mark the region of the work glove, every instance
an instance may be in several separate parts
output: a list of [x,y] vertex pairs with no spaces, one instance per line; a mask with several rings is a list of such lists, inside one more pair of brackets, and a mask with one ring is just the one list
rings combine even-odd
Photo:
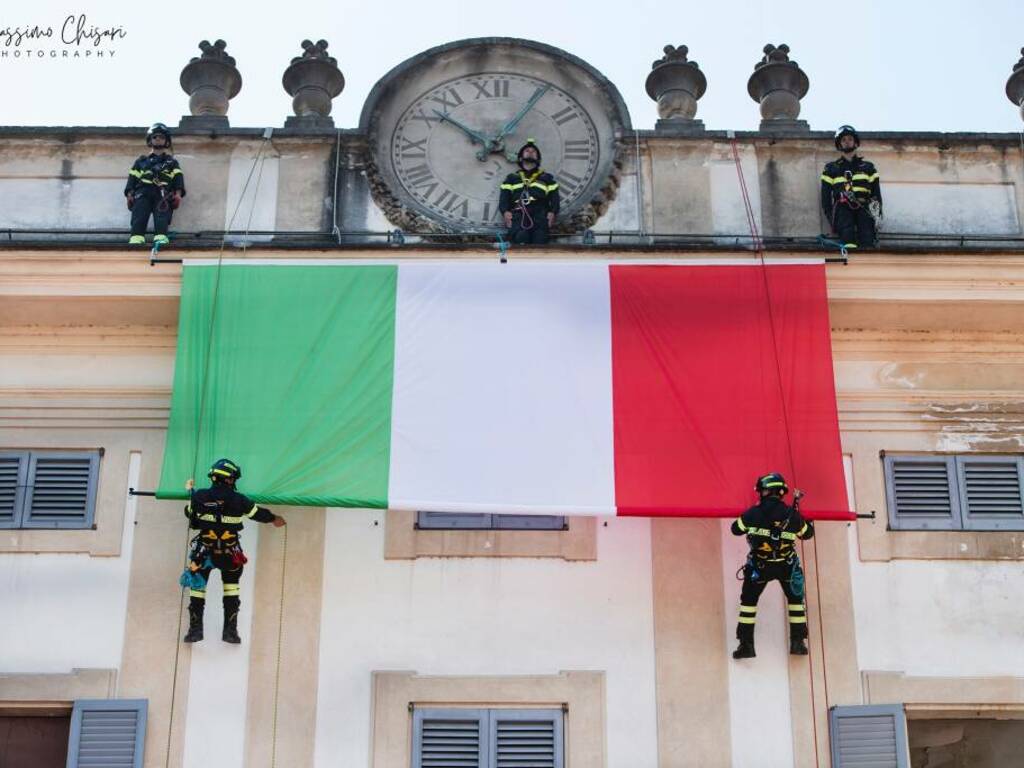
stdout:
[[128,209],[131,210],[134,204],[134,196],[129,193],[126,197],[126,204]]

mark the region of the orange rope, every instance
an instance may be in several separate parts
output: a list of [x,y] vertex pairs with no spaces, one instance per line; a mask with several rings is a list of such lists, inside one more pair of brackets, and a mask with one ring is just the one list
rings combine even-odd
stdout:
[[[796,468],[790,435],[788,412],[782,380],[782,373],[769,283],[762,239],[760,235],[742,168],[736,140],[733,136],[731,146],[753,246],[760,261],[768,311],[770,329],[785,431],[787,452],[795,488],[797,477]],[[818,619],[820,640],[822,649],[822,670],[826,708],[828,703],[827,668],[825,664],[825,646],[823,632],[823,622],[821,610],[821,591],[818,562],[817,543],[815,539],[814,543],[815,565],[815,581],[819,603]],[[808,664],[812,714],[812,730],[816,764],[821,765],[820,751],[817,733],[817,711],[815,705],[814,673],[812,657],[809,651]],[[801,543],[802,554],[806,563],[805,545]]]

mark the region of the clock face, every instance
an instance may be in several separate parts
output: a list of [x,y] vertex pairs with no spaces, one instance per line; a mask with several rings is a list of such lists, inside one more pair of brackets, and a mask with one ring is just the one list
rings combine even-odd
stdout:
[[542,167],[559,182],[562,227],[573,230],[589,226],[608,202],[620,161],[620,138],[630,121],[616,89],[594,69],[562,51],[526,40],[484,39],[458,42],[428,51],[396,67],[378,83],[365,104],[361,124],[369,138],[371,189],[378,204],[393,223],[409,231],[464,232],[494,230],[502,225],[498,208],[499,186],[508,174],[518,171],[515,156],[527,139],[534,139],[542,154]]
[[[455,226],[483,226],[499,224],[498,187],[507,174],[518,170],[514,156],[527,138],[533,138],[542,151],[542,166],[558,180],[563,206],[570,206],[594,179],[602,155],[597,130],[589,114],[571,94],[539,78],[504,72],[488,72],[444,82],[421,94],[407,107],[398,120],[390,139],[391,164],[405,193],[435,217]],[[509,134],[492,141],[524,109],[532,97],[540,95]],[[493,142],[486,147],[464,129],[468,128]]]

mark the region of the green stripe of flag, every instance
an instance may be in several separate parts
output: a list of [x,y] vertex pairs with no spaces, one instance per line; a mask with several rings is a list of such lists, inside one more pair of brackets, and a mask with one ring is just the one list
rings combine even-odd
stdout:
[[195,471],[197,488],[202,486],[208,466],[219,457],[231,458],[244,468],[240,490],[257,502],[313,506],[386,507],[389,470],[397,272],[396,266],[233,266],[186,266],[183,276],[178,343],[170,418],[158,498],[187,498],[184,483]]

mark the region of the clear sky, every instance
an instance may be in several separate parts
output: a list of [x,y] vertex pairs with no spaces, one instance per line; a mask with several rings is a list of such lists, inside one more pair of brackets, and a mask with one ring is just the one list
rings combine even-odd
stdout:
[[[656,108],[644,91],[644,80],[665,44],[686,44],[710,82],[697,114],[710,129],[755,129],[759,120],[757,105],[746,94],[746,82],[765,43],[786,43],[812,83],[800,114],[815,129],[829,130],[846,121],[863,130],[1014,131],[1024,128],[1018,111],[1005,96],[1005,83],[1024,43],[1024,0],[867,0],[845,3],[744,0],[706,2],[635,0],[612,3],[577,0],[525,3],[491,3],[462,0],[290,0],[282,3],[203,0],[128,1],[124,0],[6,0],[0,10],[0,85],[3,95],[0,125],[144,125],[159,120],[174,126],[189,107],[177,78],[202,39],[225,38],[243,76],[243,89],[230,105],[229,117],[233,126],[280,126],[291,112],[290,99],[281,86],[281,76],[303,39],[327,39],[347,82],[332,112],[339,127],[355,127],[363,101],[374,83],[398,62],[436,45],[468,37],[505,36],[529,38],[562,48],[586,60],[616,84],[628,106],[635,128],[653,128]],[[1,34],[7,27],[53,26],[56,39],[68,14],[87,16],[87,27],[121,27],[127,35],[114,44],[114,58],[49,58],[48,50],[67,47],[58,42],[22,40],[20,49],[47,50],[46,57],[12,58],[16,45]]]

